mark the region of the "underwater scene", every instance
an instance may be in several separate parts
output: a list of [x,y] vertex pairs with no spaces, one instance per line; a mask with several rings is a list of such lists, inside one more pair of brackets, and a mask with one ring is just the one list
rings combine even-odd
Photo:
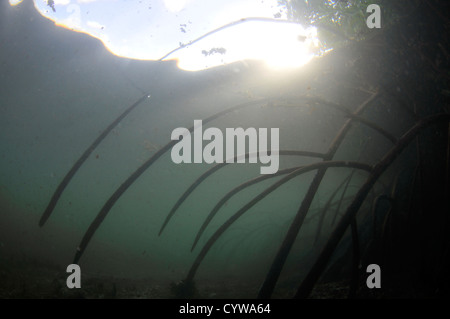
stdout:
[[446,298],[450,296],[450,2],[435,0],[388,1],[384,0],[189,1],[14,0],[0,1],[0,299],[82,298],[89,299],[245,299]]

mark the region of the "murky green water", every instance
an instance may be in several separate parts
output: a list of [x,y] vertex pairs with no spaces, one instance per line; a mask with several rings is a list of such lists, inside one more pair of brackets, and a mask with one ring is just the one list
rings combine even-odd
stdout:
[[[57,278],[73,260],[83,236],[107,200],[131,174],[169,142],[172,131],[178,127],[191,127],[195,121],[243,103],[252,104],[206,124],[224,131],[230,127],[279,128],[281,150],[301,150],[325,154],[349,118],[348,114],[324,103],[329,100],[353,113],[372,96],[378,96],[361,116],[380,126],[397,140],[417,121],[411,116],[415,100],[419,118],[440,111],[441,105],[413,95],[415,86],[403,70],[420,77],[420,69],[398,65],[400,80],[388,73],[390,66],[368,67],[371,56],[378,56],[382,62],[391,57],[375,41],[375,52],[345,50],[318,60],[300,70],[285,72],[269,71],[256,62],[239,62],[225,67],[199,72],[185,72],[177,69],[174,63],[134,61],[112,56],[97,40],[55,26],[35,13],[30,5],[14,7],[2,4],[0,42],[0,254],[4,287],[20,296],[19,283],[10,277],[32,278],[36,268],[36,278]],[[209,164],[173,164],[169,150],[141,175],[114,204],[85,249],[79,262],[83,274],[100,281],[107,277],[117,283],[129,280],[149,280],[150,284],[166,288],[140,297],[171,297],[170,284],[185,279],[195,259],[214,232],[245,204],[282,177],[274,177],[244,189],[228,200],[211,221],[192,253],[192,244],[207,215],[228,191],[259,175],[261,163],[230,164],[209,177],[184,201],[159,237],[159,231],[171,208],[194,181],[213,166]],[[312,171],[294,178],[254,205],[225,232],[206,255],[195,276],[202,297],[256,297],[283,240],[317,172]],[[390,259],[371,253],[372,238],[377,238],[391,206],[385,203],[373,209],[377,196],[390,193],[395,203],[397,220],[389,231],[407,238],[413,238],[421,218],[410,217],[429,213],[427,209],[417,212],[415,206],[440,208],[445,185],[442,172],[446,162],[446,128],[445,124],[427,131],[423,141],[424,185],[436,185],[432,192],[433,204],[417,201],[417,194],[427,193],[416,186],[417,145],[412,143],[377,181],[363,203],[357,216],[361,254],[361,268],[373,262],[394,270]],[[330,167],[320,183],[302,227],[289,253],[275,290],[275,297],[292,297],[318,256],[336,225],[369,175],[366,171]],[[392,141],[356,119],[332,159],[377,164],[393,146]],[[151,94],[119,123],[92,152],[66,187],[48,221],[40,228],[38,223],[56,188],[78,158],[103,130],[123,111],[147,93]],[[339,262],[328,278],[332,282],[346,282],[350,277],[351,237],[348,229],[331,260]],[[429,240],[444,246],[445,219],[438,212],[414,245]],[[279,170],[316,163],[322,159],[299,156],[280,156]],[[26,279],[30,296],[49,296],[48,290],[33,285]],[[415,260],[403,242],[394,248],[405,253],[401,261]],[[393,194],[392,187],[396,178],[402,181]],[[139,297],[122,291],[120,297]],[[436,229],[436,238],[430,235]]]

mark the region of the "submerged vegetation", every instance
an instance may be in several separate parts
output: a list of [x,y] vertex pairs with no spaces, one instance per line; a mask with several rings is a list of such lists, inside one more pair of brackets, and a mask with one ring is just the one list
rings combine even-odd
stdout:
[[[450,21],[436,12],[438,6],[449,9],[448,5],[427,1],[412,1],[402,13],[397,2],[378,1],[386,7],[382,18],[390,24],[374,34],[364,26],[365,8],[370,1],[294,1],[279,1],[288,8],[292,19],[333,30],[324,44],[338,48],[328,55],[315,60],[283,84],[277,94],[246,101],[201,119],[206,124],[250,108],[285,110],[284,106],[300,111],[305,108],[332,110],[334,116],[328,125],[336,127],[336,134],[326,137],[330,144],[323,153],[306,149],[279,149],[282,157],[301,157],[310,160],[309,164],[281,168],[276,174],[256,176],[230,189],[204,217],[192,243],[191,251],[197,255],[185,275],[167,288],[175,298],[217,297],[203,293],[195,278],[205,257],[236,221],[249,213],[251,208],[261,201],[271,201],[276,190],[286,184],[307,183],[299,206],[292,218],[275,223],[266,221],[240,237],[233,237],[233,248],[249,242],[276,246],[276,252],[270,259],[269,268],[255,298],[285,297],[303,298],[333,296],[330,292],[323,295],[313,288],[319,283],[326,284],[329,290],[345,290],[339,297],[435,297],[450,296],[450,278],[448,274],[450,238],[449,226],[450,158],[449,63],[450,41],[446,35],[450,28]],[[91,240],[118,200],[137,180],[172,148],[176,141],[169,141],[147,159],[110,195],[89,226],[75,251],[73,263],[80,263]],[[38,224],[43,227],[54,211],[59,198],[73,176],[102,140],[123,118],[148,97],[147,92],[110,124],[82,155],[57,188]],[[191,183],[173,205],[160,228],[159,235],[164,237],[164,232],[178,216],[177,212],[199,186],[213,184],[207,179],[228,164],[216,164]],[[295,257],[310,259],[302,267],[302,271],[293,272],[287,285],[282,273],[288,259],[298,250],[292,250],[300,234],[305,231],[306,224],[309,228],[308,237],[315,252]],[[264,187],[214,228],[211,223],[227,203],[232,202],[240,192],[257,185]],[[383,289],[375,292],[365,288],[366,266],[375,262],[383,268]],[[337,169],[345,173],[331,183],[326,178],[328,172]],[[102,288],[107,296],[114,298],[121,294],[113,286]],[[269,232],[280,240],[270,243],[264,239]],[[386,116],[398,123],[398,127],[386,126]],[[54,282],[54,290],[60,291],[60,282]],[[310,182],[305,182],[307,173],[313,174]],[[335,34],[343,35],[338,41]]]

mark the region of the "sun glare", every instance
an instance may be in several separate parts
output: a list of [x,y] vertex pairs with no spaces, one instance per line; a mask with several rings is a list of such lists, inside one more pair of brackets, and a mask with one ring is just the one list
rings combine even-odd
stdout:
[[179,68],[190,71],[202,70],[243,60],[254,60],[263,61],[270,67],[276,69],[282,69],[299,67],[307,63],[313,58],[318,46],[317,33],[316,28],[304,29],[300,24],[290,23],[282,23],[278,21],[248,21],[222,30],[213,36],[201,40],[171,54],[166,59],[177,59]]

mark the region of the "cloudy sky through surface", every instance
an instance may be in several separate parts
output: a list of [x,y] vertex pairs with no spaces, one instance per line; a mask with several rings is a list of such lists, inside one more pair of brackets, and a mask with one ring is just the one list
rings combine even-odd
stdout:
[[[205,69],[246,59],[263,60],[271,67],[280,68],[297,67],[306,64],[313,56],[318,44],[317,33],[314,28],[305,29],[299,24],[286,21],[286,9],[278,4],[276,0],[152,0],[130,1],[120,0],[55,0],[49,3],[45,0],[34,0],[35,6],[42,15],[54,21],[58,25],[77,31],[87,33],[101,40],[109,51],[119,56],[143,60],[176,59],[181,69],[193,71]],[[11,4],[19,2],[10,0]]]

